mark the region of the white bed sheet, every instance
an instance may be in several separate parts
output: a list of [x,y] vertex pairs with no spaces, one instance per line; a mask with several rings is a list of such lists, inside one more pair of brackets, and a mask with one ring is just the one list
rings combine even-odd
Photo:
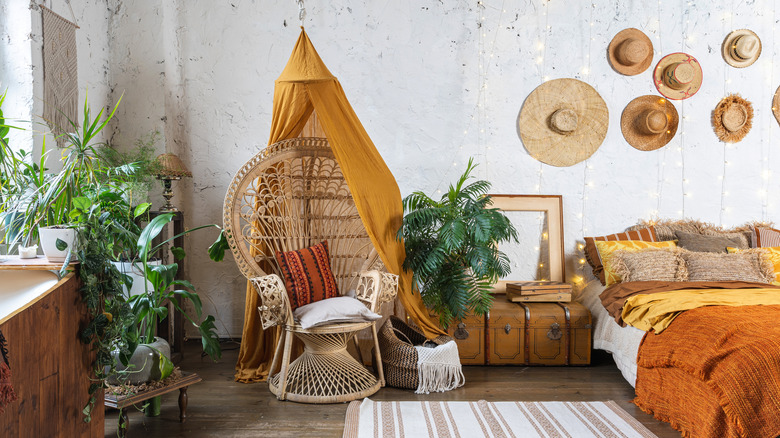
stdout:
[[605,288],[597,279],[589,283],[582,292],[581,299],[582,303],[591,311],[593,320],[593,347],[611,353],[618,368],[629,383],[635,388],[637,368],[637,356],[639,347],[645,332],[632,326],[622,327],[611,317],[602,304],[599,296]]

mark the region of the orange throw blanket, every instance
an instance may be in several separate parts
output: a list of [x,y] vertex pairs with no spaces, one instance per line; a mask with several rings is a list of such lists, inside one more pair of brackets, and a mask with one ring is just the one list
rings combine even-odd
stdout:
[[639,350],[635,405],[657,418],[670,423],[686,437],[750,437],[763,438],[780,436],[780,306],[745,306],[735,307],[713,306],[684,311],[662,334],[646,333]]

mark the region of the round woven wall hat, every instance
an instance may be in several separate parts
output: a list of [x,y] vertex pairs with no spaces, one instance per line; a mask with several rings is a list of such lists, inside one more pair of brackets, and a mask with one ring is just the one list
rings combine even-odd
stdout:
[[663,96],[673,100],[679,100],[686,99],[692,96],[700,89],[703,79],[703,75],[701,67],[697,60],[693,57],[685,53],[677,52],[668,55],[662,58],[655,67],[653,75],[656,88]]
[[780,123],[780,87],[778,87],[773,97],[772,106],[772,112],[774,116],[778,123],[779,125]]
[[712,114],[712,121],[713,127],[718,138],[722,141],[730,143],[739,142],[745,137],[752,127],[753,108],[750,102],[735,94],[732,94],[722,99],[718,104]]
[[525,101],[518,118],[518,129],[523,143],[530,155],[542,162],[553,166],[564,167],[573,165],[590,157],[600,146],[606,136],[609,120],[608,110],[605,102],[594,88],[584,82],[574,79],[567,78],[547,81],[531,92]]
[[644,72],[651,64],[653,57],[653,46],[651,41],[644,33],[637,29],[633,28],[627,28],[617,33],[608,46],[608,59],[613,69],[622,74],[631,76]]
[[642,151],[650,151],[658,149],[666,145],[675,136],[679,120],[676,108],[668,99],[654,95],[645,95],[632,100],[623,111],[621,118],[621,130],[626,141],[633,147]]
[[733,31],[727,35],[722,44],[722,55],[725,61],[731,66],[741,68],[752,65],[760,56],[762,48],[761,41],[755,32],[747,29],[741,29]]

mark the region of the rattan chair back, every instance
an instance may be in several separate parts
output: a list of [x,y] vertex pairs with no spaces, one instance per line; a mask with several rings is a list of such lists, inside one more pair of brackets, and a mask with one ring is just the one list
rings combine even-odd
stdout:
[[356,286],[356,274],[374,259],[375,251],[356,208],[350,190],[326,138],[294,138],[272,144],[249,160],[234,177],[225,199],[224,224],[229,243],[241,272],[248,278],[272,274],[283,276],[274,257],[276,251],[298,250],[328,240],[332,267],[342,294]]

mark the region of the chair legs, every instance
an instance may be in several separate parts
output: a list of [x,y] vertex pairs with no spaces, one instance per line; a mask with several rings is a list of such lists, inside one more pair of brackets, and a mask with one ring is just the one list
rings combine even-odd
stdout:
[[381,357],[381,353],[379,347],[377,331],[376,324],[373,324],[371,327],[374,344],[374,348],[375,354],[374,361],[376,365],[375,367],[377,371],[378,375],[378,379],[381,387],[385,387],[385,379]]
[[284,337],[284,350],[280,373],[281,373],[279,381],[279,392],[277,396],[279,400],[286,400],[287,375],[290,362],[291,351],[292,347],[293,333],[284,329],[285,336]]
[[268,375],[268,379],[274,376],[278,366],[281,359],[281,355],[282,349],[284,342],[280,333],[280,337],[275,348],[275,352],[272,361],[269,371]]

